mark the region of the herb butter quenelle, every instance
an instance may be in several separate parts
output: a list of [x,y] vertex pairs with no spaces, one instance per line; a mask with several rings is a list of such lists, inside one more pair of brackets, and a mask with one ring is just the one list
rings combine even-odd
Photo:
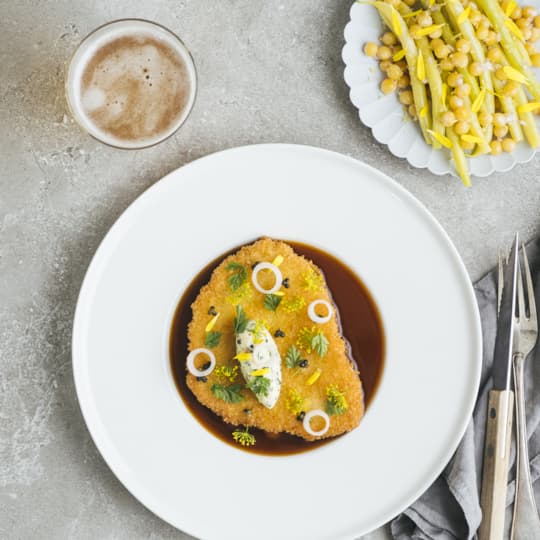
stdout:
[[[377,310],[359,280],[344,266],[337,270],[340,296],[352,300],[345,305],[350,324],[343,324],[344,329],[355,329],[346,339],[337,306],[321,269],[307,258],[297,253],[289,243],[263,238],[227,256],[197,279],[184,295],[176,314],[171,336],[171,360],[176,382],[184,401],[204,425],[223,439],[246,448],[267,453],[285,453],[301,451],[356,428],[364,414],[366,398],[372,395],[380,373],[384,348],[382,329]],[[359,363],[368,380],[363,382],[358,367]],[[353,355],[362,357],[363,362],[354,362]],[[347,283],[349,293],[342,294]]]

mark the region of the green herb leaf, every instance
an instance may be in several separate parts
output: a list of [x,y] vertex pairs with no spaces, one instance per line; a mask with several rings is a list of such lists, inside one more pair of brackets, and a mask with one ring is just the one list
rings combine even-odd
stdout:
[[243,396],[240,392],[242,388],[242,384],[232,384],[227,386],[220,384],[212,384],[211,390],[215,397],[224,401],[228,403],[237,403],[243,400]]
[[319,332],[314,335],[311,341],[311,347],[320,357],[324,357],[327,352],[329,342],[322,332]]
[[243,333],[246,329],[247,325],[249,321],[248,320],[245,312],[241,306],[237,304],[236,311],[236,316],[234,320],[234,330],[236,334]]
[[239,430],[235,430],[232,434],[233,440],[243,446],[253,446],[256,441],[255,436],[249,433],[249,429],[247,426],[243,431]]
[[245,386],[254,392],[256,396],[261,397],[266,397],[269,392],[270,383],[270,379],[263,376],[256,376]]
[[276,310],[280,303],[282,298],[280,296],[273,294],[268,294],[265,296],[264,303],[264,307],[269,310],[274,311]]
[[297,364],[301,359],[301,354],[299,350],[295,345],[291,345],[286,354],[285,359],[285,363],[288,368],[293,368],[297,366]]
[[326,412],[330,415],[340,415],[344,413],[347,409],[347,404],[345,396],[335,385],[330,385],[327,389],[326,393],[327,397],[326,404]]
[[204,342],[205,346],[209,348],[213,348],[217,346],[219,344],[222,334],[221,332],[215,331],[211,331],[207,333],[206,333]]
[[247,279],[247,270],[244,266],[236,262],[232,262],[227,265],[226,269],[233,272],[228,276],[227,281],[232,291],[238,290],[244,283]]

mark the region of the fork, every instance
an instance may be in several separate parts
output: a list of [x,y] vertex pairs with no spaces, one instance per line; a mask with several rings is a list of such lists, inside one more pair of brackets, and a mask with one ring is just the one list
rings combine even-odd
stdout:
[[[523,269],[525,277],[526,289],[525,293],[521,268],[518,274],[517,287],[518,302],[517,307],[515,344],[514,348],[513,363],[516,409],[516,479],[513,517],[511,532],[511,540],[540,540],[540,520],[536,506],[530,475],[524,392],[524,365],[525,361],[537,342],[538,332],[538,327],[536,305],[531,275],[524,244],[522,248],[523,260]],[[501,257],[499,255],[499,274],[502,273]],[[525,306],[528,305],[528,314]]]

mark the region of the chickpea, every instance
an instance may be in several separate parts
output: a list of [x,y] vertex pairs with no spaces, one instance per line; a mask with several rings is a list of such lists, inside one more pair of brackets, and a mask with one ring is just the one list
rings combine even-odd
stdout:
[[499,140],[492,140],[490,144],[491,154],[494,155],[498,155],[502,153],[502,146]]
[[383,46],[378,47],[377,54],[377,58],[379,58],[379,60],[388,60],[392,57],[392,53],[391,49],[387,46]]
[[497,44],[499,40],[499,36],[498,35],[495,31],[491,30],[489,31],[485,41],[486,45],[491,46],[495,45]]
[[459,135],[463,135],[468,133],[470,129],[470,125],[468,121],[459,121],[455,124],[454,129],[455,133]]
[[469,17],[470,22],[472,23],[475,28],[478,27],[479,24],[482,19],[482,17],[481,13],[477,10],[471,10]]
[[405,61],[404,59],[397,62],[398,67],[400,67],[404,73],[406,72],[408,68],[406,60]]
[[441,122],[445,127],[449,127],[455,124],[457,120],[455,115],[452,111],[447,111],[441,114]]
[[485,127],[493,123],[493,115],[485,112],[486,111],[480,111],[478,114],[478,118],[479,122],[482,127]]
[[434,51],[436,57],[440,59],[446,58],[449,55],[450,51],[449,47],[446,45],[441,45],[443,46],[438,46]]
[[507,80],[508,77],[507,76],[503,68],[501,67],[499,67],[495,72],[495,77],[500,80],[503,81]]
[[527,41],[531,40],[532,36],[532,29],[530,28],[526,28],[521,30],[522,35],[525,41]]
[[506,126],[507,121],[506,116],[502,113],[499,112],[494,114],[493,119],[493,124],[495,127],[499,127]]
[[529,39],[530,42],[535,42],[539,40],[540,38],[540,28],[534,27],[533,26],[530,30],[531,32],[531,36]]
[[476,77],[480,76],[484,71],[484,67],[481,63],[477,62],[472,62],[469,67],[469,73],[475,77]]
[[530,6],[525,6],[527,7],[522,8],[522,17],[533,19],[537,14],[536,10],[534,7]]
[[502,57],[502,53],[499,47],[492,47],[488,50],[487,54],[487,58],[490,62],[495,63],[497,63],[501,61]]
[[392,64],[391,64],[386,71],[388,78],[397,81],[400,79],[403,74],[401,70],[398,65]]
[[385,60],[380,62],[379,66],[381,70],[382,71],[386,73],[388,69],[391,65],[393,65],[391,61],[389,60]]
[[424,11],[418,14],[416,19],[418,23],[421,27],[427,27],[433,24],[432,18],[431,18],[430,14]]
[[400,79],[398,81],[397,85],[399,89],[407,88],[410,84],[410,80],[408,76],[409,75],[402,75]]
[[416,112],[416,108],[414,104],[413,104],[408,107],[408,112],[410,116],[414,119],[416,119],[417,115]]
[[482,28],[488,30],[490,29],[490,22],[488,18],[484,15],[483,14],[479,23],[479,28]]
[[452,71],[454,68],[454,66],[452,62],[448,58],[444,58],[440,61],[439,65],[442,71]]
[[486,28],[482,26],[479,26],[476,32],[476,35],[479,40],[484,41],[487,39],[489,34],[489,30]]
[[468,58],[467,54],[459,51],[455,52],[450,55],[450,59],[455,67],[460,68],[465,68],[468,64]]
[[502,142],[502,147],[503,151],[509,153],[513,151],[515,149],[516,143],[512,138],[504,138]]
[[429,37],[433,39],[440,38],[442,35],[442,28],[435,28],[429,35]]
[[464,106],[464,100],[461,98],[455,95],[451,95],[449,99],[449,104],[451,109],[455,110],[459,108]]
[[420,33],[422,28],[421,27],[421,26],[417,24],[414,24],[409,27],[409,32],[411,36],[415,39],[419,39],[421,37]]
[[540,53],[536,53],[531,56],[531,60],[534,67],[540,67]]
[[506,126],[495,126],[493,130],[494,135],[498,138],[501,139],[505,137],[508,132],[508,127]]
[[390,93],[395,91],[397,86],[397,85],[396,81],[389,78],[387,78],[382,81],[381,86],[381,91],[385,94],[390,94]]
[[410,7],[414,6],[414,5],[416,2],[416,0],[404,0],[406,4]]
[[518,6],[516,6],[516,7],[510,15],[510,16],[513,20],[517,20],[522,17],[522,9]]
[[474,142],[461,139],[460,140],[460,145],[463,150],[471,150],[474,148],[475,144]]
[[531,23],[531,20],[524,17],[522,17],[516,21],[516,25],[521,29],[528,28]]
[[367,56],[371,57],[375,57],[377,55],[378,47],[376,43],[372,42],[369,42],[365,44],[364,48],[364,52]]
[[535,16],[533,21],[534,27],[539,28],[540,28],[540,16]]
[[503,95],[508,96],[515,96],[517,93],[519,89],[519,84],[515,81],[507,81],[502,90]]
[[535,45],[533,43],[527,42],[529,43],[525,43],[525,46],[527,53],[531,56],[537,52],[536,49]]
[[385,45],[389,46],[394,45],[397,43],[397,39],[393,32],[387,31],[381,37],[381,42]]
[[463,84],[463,77],[458,73],[454,71],[449,74],[447,78],[447,82],[448,86],[454,88]]
[[456,47],[457,51],[461,52],[466,54],[470,52],[471,48],[471,44],[468,40],[464,38],[460,38],[456,43]]
[[464,98],[470,94],[471,90],[471,88],[469,84],[465,83],[460,86],[457,87],[454,92],[458,97],[463,98]]
[[399,101],[404,105],[408,105],[406,106],[412,105],[413,101],[413,95],[411,90],[405,90],[399,93]]
[[444,41],[443,40],[439,38],[436,38],[431,40],[430,45],[431,49],[434,50],[439,47],[441,47],[445,45]]
[[460,107],[454,110],[455,116],[458,121],[464,121],[469,119],[471,115],[471,111],[465,107]]

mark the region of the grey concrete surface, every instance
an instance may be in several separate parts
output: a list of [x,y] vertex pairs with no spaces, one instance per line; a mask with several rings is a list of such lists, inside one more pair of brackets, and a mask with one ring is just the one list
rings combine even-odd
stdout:
[[[109,471],[90,439],[79,410],[72,380],[70,349],[71,325],[78,291],[89,261],[108,228],[133,199],[166,173],[198,157],[232,146],[263,142],[291,142],[321,146],[359,158],[396,178],[434,213],[454,241],[474,280],[494,265],[497,251],[518,228],[527,239],[538,233],[540,200],[538,159],[509,173],[476,180],[472,189],[465,189],[452,177],[435,177],[392,156],[359,122],[342,78],[342,34],[351,1],[319,0],[181,0],[59,1],[0,0],[0,537],[4,539],[144,539],[187,538],[151,514],[130,495]],[[108,148],[82,133],[69,116],[63,94],[63,74],[66,61],[83,35],[102,23],[120,17],[142,17],[161,22],[179,33],[193,53],[199,74],[199,95],[192,114],[184,128],[167,142],[148,150],[127,152]],[[387,537],[381,530],[367,537],[373,540]]]

